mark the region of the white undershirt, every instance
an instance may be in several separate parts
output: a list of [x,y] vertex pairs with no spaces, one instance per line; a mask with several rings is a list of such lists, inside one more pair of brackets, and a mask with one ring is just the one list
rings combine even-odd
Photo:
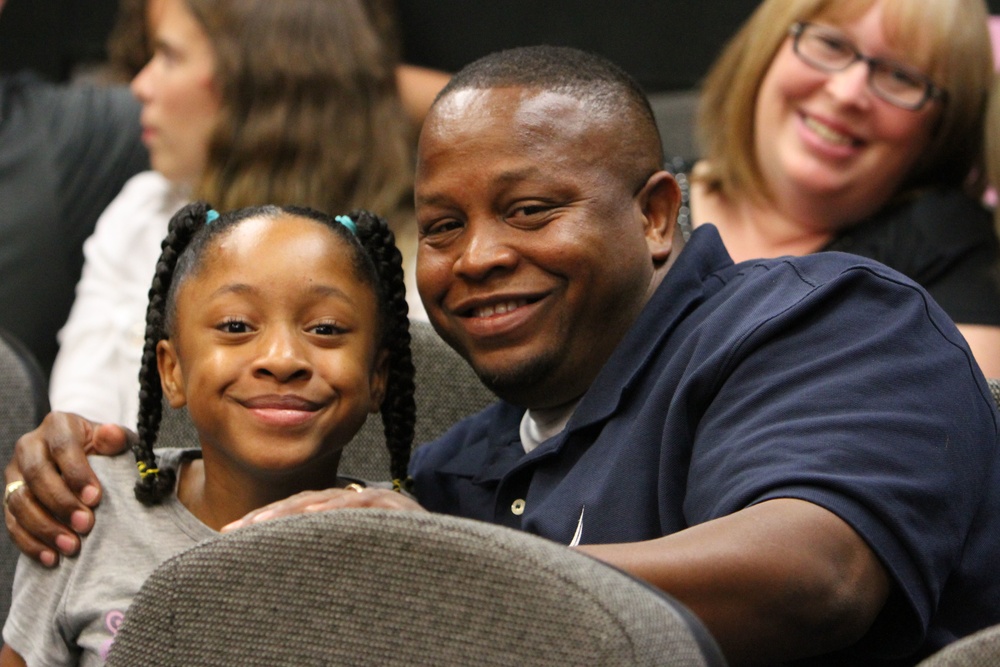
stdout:
[[573,413],[579,401],[575,401],[569,404],[555,408],[539,410],[527,410],[522,418],[519,431],[521,443],[526,453],[533,451],[538,445],[561,432],[565,427]]

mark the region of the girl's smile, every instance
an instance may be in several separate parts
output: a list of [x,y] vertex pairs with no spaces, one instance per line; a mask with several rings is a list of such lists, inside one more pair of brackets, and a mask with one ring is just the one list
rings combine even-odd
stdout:
[[340,452],[372,412],[379,410],[386,376],[377,345],[377,304],[373,288],[358,278],[348,244],[320,222],[286,215],[274,219],[252,218],[225,232],[204,255],[203,263],[177,285],[175,329],[160,345],[161,371],[166,395],[173,406],[186,405],[201,435],[206,479],[232,480],[245,488],[281,488],[280,479],[301,479],[305,470],[333,480]]

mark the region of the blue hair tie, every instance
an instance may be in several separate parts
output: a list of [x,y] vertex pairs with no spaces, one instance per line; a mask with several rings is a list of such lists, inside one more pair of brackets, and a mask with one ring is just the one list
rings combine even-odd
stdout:
[[355,223],[349,216],[345,215],[339,215],[334,218],[338,222],[348,229],[352,234],[357,235],[357,228]]
[[220,215],[217,211],[213,209],[209,209],[206,213],[206,225],[210,224],[218,219]]

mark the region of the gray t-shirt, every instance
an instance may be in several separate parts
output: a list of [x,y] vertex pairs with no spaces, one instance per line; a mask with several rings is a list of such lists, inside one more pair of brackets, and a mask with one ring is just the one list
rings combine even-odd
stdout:
[[[148,507],[141,504],[133,496],[133,487],[138,478],[134,459],[130,454],[114,457],[91,457],[90,462],[103,484],[103,497],[93,531],[83,539],[80,555],[64,559],[59,567],[48,569],[23,556],[19,560],[15,577],[11,610],[3,630],[3,639],[31,665],[102,665],[127,607],[149,574],[167,558],[217,533],[199,521],[172,495],[159,506]],[[160,466],[176,468],[186,450],[160,450]]]

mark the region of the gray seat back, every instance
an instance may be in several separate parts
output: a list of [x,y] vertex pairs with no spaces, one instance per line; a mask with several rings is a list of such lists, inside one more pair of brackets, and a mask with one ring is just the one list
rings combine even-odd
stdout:
[[[47,384],[41,368],[25,345],[5,331],[0,330],[0,468],[5,467],[13,454],[14,446],[19,437],[37,426],[48,411]],[[19,553],[6,534],[0,541],[0,626],[5,622],[10,604],[13,576]]]
[[982,630],[955,642],[947,646],[919,663],[917,667],[995,667],[1000,664],[1000,624]]
[[587,665],[695,667],[724,664],[716,645],[697,619],[675,600],[617,570],[566,547],[526,533],[466,519],[419,512],[364,509],[319,513],[260,523],[197,546],[167,561],[149,578],[127,612],[107,664],[120,667],[211,665],[506,665],[550,667]]

